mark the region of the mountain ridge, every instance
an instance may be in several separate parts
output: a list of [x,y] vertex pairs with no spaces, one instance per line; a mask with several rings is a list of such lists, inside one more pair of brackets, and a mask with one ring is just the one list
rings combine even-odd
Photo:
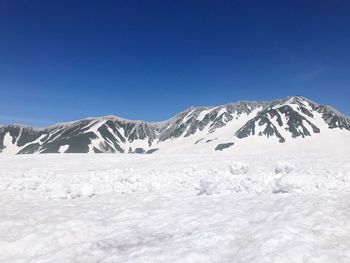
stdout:
[[340,115],[350,120],[350,115],[347,115],[341,112],[334,107],[329,105],[323,104],[319,104],[303,96],[299,95],[295,95],[293,96],[288,96],[283,99],[279,98],[269,101],[244,100],[240,100],[233,102],[226,103],[215,106],[191,106],[178,113],[171,117],[165,120],[161,121],[148,121],[140,119],[130,119],[126,118],[116,115],[110,114],[112,115],[93,116],[85,117],[85,118],[68,121],[54,123],[44,127],[36,127],[33,125],[24,124],[20,123],[6,124],[1,124],[0,122],[0,127],[7,126],[21,126],[31,128],[38,130],[46,129],[51,127],[63,125],[85,120],[98,119],[113,118],[118,119],[122,121],[133,122],[137,123],[140,122],[144,122],[150,124],[161,124],[167,122],[176,117],[176,116],[194,109],[202,108],[204,109],[208,109],[227,106],[231,105],[235,105],[241,103],[246,103],[269,104],[278,101],[286,101],[289,99],[298,97],[310,102],[321,106],[326,107]]
[[236,142],[257,136],[268,139],[275,138],[280,144],[292,139],[312,137],[327,130],[336,129],[350,131],[350,118],[330,106],[318,104],[302,96],[290,96],[283,99],[278,99],[268,102],[248,101],[244,100],[217,106],[209,106],[191,107],[175,115],[167,120],[158,122],[149,122],[141,120],[131,120],[113,115],[97,117],[89,117],[81,120],[59,123],[44,128],[37,128],[26,125],[0,125],[0,152],[20,154],[29,153],[84,153],[91,152],[98,153],[102,152],[129,153],[152,153],[158,151],[170,151],[174,149],[181,151],[181,146],[189,150],[209,147],[202,145],[212,145],[211,150],[217,150],[221,151],[227,148],[234,148]]

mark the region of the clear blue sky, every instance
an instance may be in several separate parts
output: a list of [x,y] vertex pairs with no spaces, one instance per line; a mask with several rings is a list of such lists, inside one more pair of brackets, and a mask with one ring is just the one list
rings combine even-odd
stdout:
[[270,100],[291,95],[303,95],[317,102],[329,104],[350,116],[350,2],[345,0],[258,1],[190,1],[184,0],[134,1],[130,0],[98,1],[34,1],[1,0],[0,5],[0,123],[24,123],[39,126],[87,117],[115,114],[126,118],[153,121],[163,120],[191,106],[217,105],[240,100]]

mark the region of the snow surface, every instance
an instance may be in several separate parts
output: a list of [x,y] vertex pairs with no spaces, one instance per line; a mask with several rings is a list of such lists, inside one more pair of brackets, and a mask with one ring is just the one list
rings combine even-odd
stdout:
[[286,154],[214,155],[118,155],[108,154],[90,155],[84,154],[2,155],[0,159],[0,262],[260,262],[264,263],[303,262],[350,262],[350,153],[334,154],[290,154]]

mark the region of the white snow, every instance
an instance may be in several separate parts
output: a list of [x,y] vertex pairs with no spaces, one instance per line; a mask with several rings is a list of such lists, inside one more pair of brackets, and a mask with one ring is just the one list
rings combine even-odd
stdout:
[[207,114],[216,109],[214,108],[210,108],[206,110],[202,110],[197,117],[197,119],[198,121],[202,121]]
[[69,145],[62,145],[61,147],[60,145],[59,152],[61,153],[65,153],[66,149],[67,151],[69,147]]
[[86,183],[82,185],[80,191],[81,196],[86,197],[92,197],[94,194],[94,185],[90,183]]
[[96,155],[78,154],[26,155],[20,156],[2,155],[0,159],[0,262],[257,262],[261,263],[306,262],[350,262],[350,153],[337,153],[304,154],[297,153],[191,155]]
[[9,154],[14,154],[18,152],[18,151],[22,148],[17,146],[17,140],[14,144],[13,142],[13,138],[10,134],[8,131],[5,135],[3,140],[4,148],[2,151],[2,153]]

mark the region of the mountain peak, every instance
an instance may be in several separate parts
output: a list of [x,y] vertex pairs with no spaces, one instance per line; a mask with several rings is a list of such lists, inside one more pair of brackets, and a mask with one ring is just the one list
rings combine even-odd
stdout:
[[140,120],[129,120],[113,115],[98,117],[91,117],[81,120],[57,124],[46,128],[36,129],[19,125],[10,125],[0,126],[0,152],[31,153],[57,153],[61,152],[72,153],[101,152],[134,153],[144,153],[182,151],[193,151],[204,148],[208,151],[222,150],[228,148],[236,147],[236,144],[249,143],[251,137],[257,137],[268,142],[278,142],[283,143],[287,141],[294,142],[306,137],[315,138],[326,131],[339,130],[345,131],[346,136],[350,136],[350,119],[332,108],[318,104],[300,95],[296,95],[268,102],[248,101],[240,101],[218,106],[192,107],[163,122],[148,122]]

